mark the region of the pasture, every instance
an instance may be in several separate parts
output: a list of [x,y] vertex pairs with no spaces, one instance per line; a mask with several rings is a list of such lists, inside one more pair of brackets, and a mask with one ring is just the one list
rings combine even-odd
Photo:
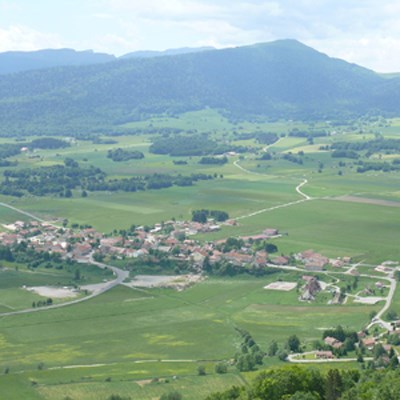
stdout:
[[[92,399],[93,393],[102,393],[105,399],[113,393],[134,396],[147,399],[176,388],[190,399],[201,399],[209,391],[221,390],[224,385],[241,384],[242,378],[233,366],[225,376],[215,375],[213,366],[221,360],[229,361],[240,348],[240,336],[235,328],[247,329],[262,349],[267,349],[272,340],[277,340],[281,348],[289,335],[296,333],[305,344],[321,338],[322,329],[340,324],[351,329],[358,329],[367,323],[369,313],[380,307],[361,305],[332,306],[298,302],[296,290],[288,292],[266,291],[264,286],[278,279],[296,281],[302,274],[277,271],[263,278],[240,277],[227,279],[217,278],[209,279],[182,292],[165,289],[136,290],[120,286],[97,298],[72,307],[31,314],[1,318],[0,323],[1,332],[0,349],[0,367],[9,368],[8,374],[0,378],[0,385],[8,387],[16,385],[20,388],[15,393],[30,389],[33,398],[44,399],[63,399],[67,393],[73,399]],[[207,377],[197,376],[198,365],[204,365],[208,373]],[[139,381],[147,381],[156,378],[168,379],[169,383],[155,382],[143,385]],[[266,359],[267,365],[280,363],[276,358]],[[199,391],[188,392],[191,385],[199,385]]]
[[[24,196],[20,198],[0,195],[0,201],[44,219],[91,225],[102,233],[127,228],[131,225],[150,225],[172,219],[189,220],[194,209],[224,210],[239,221],[236,227],[224,227],[218,232],[196,236],[201,242],[260,233],[267,228],[277,228],[283,236],[273,240],[280,252],[288,255],[311,248],[329,257],[349,256],[372,266],[360,266],[360,272],[378,275],[372,267],[386,260],[400,260],[400,250],[398,244],[399,208],[382,201],[400,202],[399,171],[357,173],[355,161],[331,158],[330,152],[319,148],[339,141],[360,142],[373,139],[378,134],[398,139],[400,131],[398,119],[380,127],[363,121],[337,127],[324,123],[310,125],[291,121],[230,122],[212,109],[172,117],[165,116],[126,124],[126,135],[109,137],[117,143],[101,144],[78,140],[70,147],[58,150],[39,150],[32,154],[21,154],[11,159],[19,162],[15,169],[43,167],[62,163],[67,156],[84,166],[92,165],[105,171],[109,180],[160,173],[189,175],[195,173],[215,175],[215,179],[195,182],[193,186],[134,192],[90,192],[86,198],[76,189],[72,198]],[[296,334],[307,347],[327,328],[340,325],[357,331],[368,323],[371,311],[377,311],[383,306],[354,303],[351,298],[345,305],[328,305],[326,292],[313,303],[299,303],[297,290],[285,291],[264,290],[264,286],[278,281],[299,282],[303,273],[276,271],[262,277],[209,278],[182,292],[165,289],[137,289],[118,287],[96,298],[74,306],[0,319],[0,373],[0,389],[7,399],[74,400],[107,399],[113,394],[143,399],[156,399],[164,392],[179,390],[186,399],[201,400],[210,392],[241,384],[252,377],[253,373],[241,374],[232,366],[224,376],[213,373],[216,362],[231,360],[240,347],[241,338],[236,328],[248,330],[262,349],[266,350],[274,339],[281,349],[289,335]],[[199,164],[200,156],[174,157],[149,153],[149,148],[154,136],[148,129],[176,128],[208,135],[213,139],[248,147],[246,152],[230,156],[224,165]],[[71,286],[73,272],[53,269],[37,272],[5,264],[0,273],[0,312],[22,309],[41,298],[37,294],[21,290],[21,286]],[[283,137],[267,149],[273,160],[262,160],[264,145],[244,135],[260,131],[273,132]],[[142,151],[145,159],[115,162],[106,157],[108,150],[119,148]],[[312,142],[305,137],[284,136],[296,129],[327,129],[332,135],[314,138]],[[30,218],[0,204],[0,222],[2,231],[4,224]],[[109,278],[93,266],[85,271],[85,284]],[[357,288],[349,290],[352,294],[374,286],[376,279],[360,278]],[[330,269],[328,283],[340,278],[339,286],[352,284],[354,277],[343,278]],[[397,290],[392,308],[400,314],[400,296]],[[266,359],[263,368],[282,363],[275,357]],[[198,365],[206,366],[207,376],[197,376]],[[295,188],[306,179],[300,191],[313,198],[308,200]],[[380,154],[383,158],[396,159],[395,155]],[[185,165],[178,165],[173,161],[186,161]],[[138,131],[135,135],[129,134],[130,128]]]

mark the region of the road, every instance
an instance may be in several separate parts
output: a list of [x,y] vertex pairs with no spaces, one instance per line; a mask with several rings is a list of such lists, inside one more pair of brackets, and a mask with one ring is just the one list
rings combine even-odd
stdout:
[[[288,361],[294,363],[306,364],[319,363],[346,362],[353,362],[357,361],[357,358],[348,358],[326,359],[308,359],[296,358],[299,357],[315,354],[314,350],[311,352],[300,353],[290,354],[288,357]],[[364,361],[374,360],[373,359],[372,357],[367,357],[363,359],[365,360]]]
[[272,207],[266,208],[244,215],[234,218],[235,220],[239,220],[250,217],[255,216],[262,213],[275,210],[278,209],[283,208],[302,203],[311,199],[302,199],[297,201],[281,204],[277,205]]
[[[301,189],[304,185],[308,183],[308,179],[304,179],[301,183],[297,185],[295,189],[298,194],[304,198],[293,202],[285,203],[255,211],[248,214],[244,215],[234,218],[236,220],[240,220],[246,218],[255,216],[259,214],[290,206],[299,204],[306,201],[313,200],[313,198],[304,193]],[[233,165],[245,172],[249,174],[272,177],[272,175],[263,174],[256,172],[251,171],[246,169],[239,164],[239,160],[236,160]]]
[[112,271],[117,278],[106,283],[100,287],[91,294],[87,296],[77,299],[69,301],[64,303],[41,307],[9,312],[5,313],[0,313],[0,317],[31,313],[61,308],[81,303],[94,298],[110,290],[116,286],[120,284],[129,277],[129,272],[119,269],[119,268],[102,263],[94,261],[91,254],[89,257],[79,259],[78,262],[92,264],[102,269],[108,269]]
[[[101,286],[88,296],[78,299],[73,300],[60,304],[5,313],[0,313],[0,316],[7,316],[37,312],[65,307],[86,301],[102,294],[120,284],[129,276],[129,272],[120,269],[106,264],[94,261],[91,254],[89,258],[78,260],[83,263],[89,263],[103,269],[107,268],[113,271],[116,278],[112,281],[108,282]],[[368,326],[367,328],[377,324],[381,325],[384,329],[391,330],[392,326],[381,318],[388,310],[392,302],[397,286],[396,280],[392,277],[386,277],[386,278],[363,274],[364,277],[383,279],[390,281],[390,289],[384,306]],[[303,199],[266,208],[235,218],[237,220],[254,216],[266,212],[302,203],[314,199],[301,191],[302,187],[308,183],[308,179],[303,179],[303,181],[296,186],[295,190]],[[49,223],[33,214],[3,202],[0,202],[0,207],[5,207],[42,223]],[[249,174],[272,177],[272,175],[263,174],[246,169],[239,164],[239,159],[232,164],[236,167]],[[302,269],[287,266],[285,267],[271,265],[268,266],[284,269],[298,270],[302,272]],[[268,148],[275,145],[283,139],[281,137],[277,142],[264,147],[262,151],[267,152]],[[352,266],[346,273],[349,274],[353,272],[361,262]]]
[[265,152],[267,152],[269,148],[275,146],[281,141],[285,138],[284,137],[280,137],[277,141],[264,147],[263,150]]
[[3,207],[8,208],[20,214],[24,215],[41,223],[44,223],[57,228],[60,228],[60,226],[56,225],[45,220],[33,214],[15,207],[9,204],[2,202],[0,202],[0,207]]
[[39,222],[43,223],[47,223],[48,222],[30,213],[23,210],[17,208],[6,203],[0,202],[0,206],[8,208],[18,213],[22,214],[31,218]]
[[296,187],[296,192],[300,194],[306,200],[311,200],[312,198],[303,192],[302,193],[301,189],[304,185],[308,183],[308,181],[309,180],[305,179]]
[[[394,295],[396,291],[397,283],[396,279],[393,278],[393,276],[386,276],[388,277],[365,274],[360,274],[357,276],[381,280],[385,280],[390,282],[390,287],[388,295],[386,299],[385,305],[383,307],[366,327],[367,330],[374,325],[379,325],[387,330],[392,330],[391,324],[387,322],[382,319],[383,316],[389,309],[393,300]],[[297,267],[289,266],[279,266],[272,264],[268,263],[267,266],[272,268],[303,272],[310,272],[305,269]],[[349,271],[343,272],[331,272],[320,271],[319,273],[329,276],[329,274],[334,275],[347,275]],[[352,268],[354,271],[354,266]],[[361,263],[358,263],[357,266]]]
[[386,302],[383,308],[380,310],[367,327],[367,329],[377,324],[389,331],[393,329],[391,324],[387,322],[382,319],[383,315],[388,311],[391,305],[396,289],[397,284],[396,280],[392,277],[390,278],[385,278],[390,281],[390,286],[389,293],[386,299]]
[[358,266],[362,264],[365,260],[364,260],[362,261],[361,261],[355,264],[351,264],[353,265],[346,271],[346,274],[350,274],[350,275],[356,270]]
[[271,177],[269,178],[276,177],[276,176],[269,174],[265,174],[252,171],[245,168],[240,165],[239,162],[241,160],[237,160],[235,161],[234,161],[233,165],[238,168],[244,172],[248,174],[262,176]]
[[[267,208],[261,209],[251,213],[234,218],[236,220],[240,220],[246,218],[255,216],[260,214],[278,209],[287,207],[299,204],[305,201],[312,200],[313,198],[304,193],[301,188],[308,183],[308,179],[303,179],[303,181],[296,186],[295,191],[303,198],[300,200],[281,204]],[[239,160],[233,161],[233,165],[248,174],[260,176],[265,176],[271,178],[276,176],[268,174],[264,174],[252,171],[247,169],[243,167],[239,164]],[[263,150],[265,153],[271,147],[279,143],[283,138],[280,138],[274,143],[264,147]]]

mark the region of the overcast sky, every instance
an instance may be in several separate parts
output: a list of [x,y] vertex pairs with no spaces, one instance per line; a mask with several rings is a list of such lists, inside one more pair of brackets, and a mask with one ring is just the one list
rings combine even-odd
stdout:
[[234,0],[0,0],[0,52],[14,50],[30,50],[67,47],[80,50],[91,49],[118,55],[137,50],[163,50],[168,48],[210,46],[219,48],[264,42],[286,38],[296,39],[325,53],[382,72],[400,71],[400,0],[252,0],[248,1]]

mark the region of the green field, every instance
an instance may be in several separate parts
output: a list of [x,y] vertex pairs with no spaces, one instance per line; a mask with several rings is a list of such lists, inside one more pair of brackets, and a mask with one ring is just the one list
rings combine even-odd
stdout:
[[[333,255],[349,255],[365,257],[369,261],[374,262],[400,256],[393,239],[398,218],[397,208],[379,204],[369,205],[360,203],[325,201],[338,196],[356,196],[370,199],[398,201],[400,197],[398,186],[398,174],[393,172],[357,173],[349,163],[344,167],[338,167],[339,160],[331,158],[329,152],[319,150],[319,146],[344,140],[359,141],[371,139],[376,129],[361,123],[363,134],[352,133],[345,127],[335,128],[336,135],[316,138],[313,145],[308,145],[306,138],[284,137],[267,151],[274,153],[304,151],[303,164],[299,165],[285,160],[269,161],[257,161],[258,154],[245,154],[238,163],[244,170],[234,165],[237,157],[229,158],[229,162],[223,166],[198,164],[199,157],[173,157],[148,153],[148,148],[154,138],[150,135],[122,136],[112,137],[116,144],[95,144],[85,141],[75,141],[71,147],[55,151],[38,150],[33,158],[25,154],[14,157],[19,163],[16,168],[34,168],[62,162],[65,157],[72,157],[83,164],[93,165],[102,169],[112,178],[123,178],[138,174],[146,175],[154,173],[187,174],[195,173],[222,174],[223,178],[200,182],[190,187],[174,187],[166,189],[132,193],[115,193],[93,192],[83,199],[78,192],[70,199],[49,196],[45,198],[0,196],[1,201],[46,219],[68,219],[70,223],[89,224],[103,232],[126,228],[133,224],[151,224],[172,219],[189,219],[192,210],[203,208],[226,210],[232,217],[244,216],[254,212],[301,199],[295,188],[305,177],[309,180],[302,190],[316,199],[311,203],[301,204],[260,214],[255,217],[241,220],[240,226],[228,233],[234,235],[250,231],[254,233],[265,227],[275,227],[289,233],[289,237],[282,241],[283,249],[297,251],[305,246],[326,251]],[[293,129],[307,129],[307,125],[294,122],[264,122],[233,124],[212,110],[184,114],[176,118],[161,117],[129,124],[129,128],[162,128],[197,129],[198,133],[207,132],[214,138],[235,138],[234,132],[241,134],[263,130],[286,134]],[[145,154],[145,159],[122,162],[114,162],[106,157],[108,150],[117,147],[140,150]],[[7,208],[0,207],[0,223],[6,223],[27,217]],[[382,134],[395,138],[400,136],[397,119],[380,128]],[[235,140],[234,144],[249,145],[261,154],[263,146],[252,140]],[[173,160],[187,160],[184,166],[174,165]],[[322,123],[312,128],[334,129]],[[378,244],[365,246],[372,240]],[[317,172],[322,162],[323,170]],[[340,168],[342,175],[337,175]]]
[[[276,272],[270,276],[262,278],[209,279],[181,293],[165,289],[152,289],[145,292],[120,287],[97,298],[73,307],[20,316],[6,317],[1,320],[0,364],[11,371],[0,380],[4,385],[17,385],[23,390],[30,388],[32,398],[63,399],[66,392],[74,399],[91,399],[94,393],[102,393],[102,399],[116,392],[134,397],[142,390],[136,381],[166,378],[171,382],[174,376],[179,377],[172,384],[147,384],[141,398],[146,399],[176,387],[191,399],[199,399],[208,392],[222,389],[223,385],[238,384],[242,379],[233,366],[229,375],[223,376],[215,375],[214,366],[218,361],[231,359],[240,346],[240,338],[235,328],[247,329],[262,348],[267,349],[272,339],[277,339],[281,347],[291,333],[296,332],[305,344],[321,337],[321,330],[339,324],[352,329],[358,329],[367,322],[369,313],[377,307],[354,305],[334,306],[299,303],[296,291],[284,292],[266,291],[263,286],[278,279],[297,281],[299,274],[294,273]],[[204,365],[209,373],[205,378],[197,376],[197,365]],[[199,392],[189,394],[188,385],[199,384]],[[37,369],[42,362],[44,369]],[[30,386],[30,380],[38,383]],[[111,382],[105,382],[107,378],[111,378]]]
[[[373,267],[387,260],[400,261],[398,228],[400,224],[399,171],[356,173],[357,165],[354,161],[331,158],[330,152],[319,148],[344,140],[354,143],[370,140],[381,134],[388,138],[400,138],[400,120],[393,120],[379,126],[362,121],[337,127],[322,122],[311,126],[301,122],[285,121],[231,122],[213,110],[205,110],[174,117],[165,116],[126,124],[125,129],[177,128],[208,135],[213,139],[249,147],[245,153],[228,157],[226,165],[199,164],[200,156],[174,157],[149,153],[149,147],[154,137],[149,133],[108,137],[118,142],[113,144],[94,144],[89,141],[75,140],[71,147],[58,150],[42,150],[13,157],[18,163],[15,169],[43,167],[62,163],[67,156],[84,165],[92,165],[105,171],[110,180],[161,173],[189,175],[193,173],[216,174],[215,179],[195,182],[193,186],[134,192],[90,192],[86,198],[76,189],[72,198],[24,196],[20,198],[0,194],[0,201],[43,219],[90,225],[105,233],[135,225],[150,225],[172,219],[189,220],[194,209],[224,210],[239,223],[234,227],[222,227],[221,231],[195,236],[202,242],[236,236],[257,234],[268,228],[277,228],[283,236],[273,239],[281,254],[290,255],[310,248],[329,257],[349,256],[370,266],[360,266],[359,273],[381,276]],[[296,289],[289,292],[264,290],[264,285],[279,280],[299,282],[302,272],[276,271],[263,277],[210,278],[182,292],[167,289],[135,290],[121,285],[98,297],[73,306],[27,314],[0,317],[0,391],[6,399],[77,400],[107,400],[113,394],[139,399],[158,399],[162,393],[178,389],[186,399],[201,400],[209,393],[245,383],[254,377],[254,373],[240,373],[231,365],[226,376],[214,373],[216,362],[231,360],[240,347],[238,328],[248,330],[264,351],[275,339],[281,348],[290,334],[297,334],[308,350],[314,340],[320,339],[323,329],[340,325],[358,331],[370,321],[370,312],[381,310],[382,303],[372,306],[349,302],[344,305],[328,305],[326,292],[313,303],[299,302]],[[25,290],[23,286],[73,286],[73,271],[51,270],[30,271],[25,266],[4,264],[0,272],[0,313],[28,308],[41,297]],[[266,146],[245,135],[261,131],[274,132],[283,137],[267,149],[273,160],[260,160]],[[107,158],[107,150],[119,148],[143,151],[145,159],[115,162]],[[0,204],[0,230],[6,230],[4,224],[31,218]],[[335,134],[313,138],[284,136],[294,129],[326,129]],[[82,268],[86,284],[111,278],[95,267]],[[354,278],[330,268],[328,277],[320,276],[322,280],[340,278],[339,286],[352,283]],[[360,278],[358,286],[351,294],[375,285],[377,278]],[[381,154],[373,155],[374,160],[397,159],[397,154]],[[278,358],[265,358],[264,368],[281,364]],[[392,308],[400,314],[400,295],[397,289]],[[206,366],[207,376],[197,376],[198,365]],[[284,159],[290,154],[301,158],[301,163]],[[306,178],[301,190],[310,200],[295,189]],[[178,165],[173,162],[183,160],[188,164]],[[124,260],[119,260],[117,265],[124,266]]]

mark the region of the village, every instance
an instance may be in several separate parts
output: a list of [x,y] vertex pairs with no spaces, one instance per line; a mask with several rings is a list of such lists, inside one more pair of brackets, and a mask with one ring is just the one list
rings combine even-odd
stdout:
[[[253,271],[264,271],[270,269],[285,269],[303,272],[300,282],[275,281],[264,287],[268,290],[289,291],[297,288],[298,300],[302,302],[313,302],[319,293],[324,291],[332,293],[332,297],[328,304],[341,304],[348,300],[334,283],[326,283],[318,277],[318,271],[327,274],[327,269],[341,270],[340,274],[346,274],[356,277],[360,275],[348,256],[331,259],[311,250],[307,250],[288,256],[279,253],[274,241],[282,236],[278,229],[268,227],[256,235],[201,242],[192,237],[198,234],[204,234],[219,231],[223,225],[234,226],[238,223],[232,219],[219,224],[211,219],[204,223],[192,221],[169,221],[151,226],[133,226],[127,231],[114,232],[110,234],[101,233],[90,227],[69,228],[46,222],[32,221],[28,222],[18,221],[4,226],[8,231],[0,233],[0,242],[2,246],[10,247],[23,243],[37,252],[57,254],[62,258],[105,266],[102,260],[132,260],[156,264],[162,259],[185,264],[189,267],[187,279],[171,278],[156,275],[153,277],[138,275],[128,282],[128,272],[120,283],[132,287],[171,287],[178,290],[182,290],[200,281],[213,265],[220,263],[229,265],[233,268],[246,269]],[[383,349],[379,355],[379,363],[388,364],[393,355],[393,338],[400,340],[399,323],[392,325],[386,323],[382,326],[392,336],[388,341],[386,332],[375,330],[375,335],[367,329],[359,332],[353,344],[366,351],[366,360],[371,359],[375,348]],[[319,348],[310,352],[289,355],[289,362],[302,362],[342,360],[347,355],[348,342],[327,335],[320,344]],[[395,268],[385,263],[374,269],[392,279]],[[360,295],[350,295],[356,301],[384,301],[383,297],[364,297]],[[383,321],[375,318],[371,323],[369,329]],[[384,283],[376,282],[376,288],[381,289],[385,287]],[[372,293],[362,293],[367,296]]]
[[[11,246],[24,242],[38,252],[58,253],[62,258],[68,258],[80,260],[91,255],[100,259],[107,257],[118,259],[145,259],[150,256],[154,259],[161,254],[171,260],[182,261],[190,263],[192,272],[201,273],[205,262],[212,264],[224,261],[239,267],[249,266],[256,268],[263,268],[269,265],[284,266],[294,262],[303,264],[305,269],[311,272],[321,271],[327,266],[341,267],[351,262],[350,257],[331,259],[309,250],[291,256],[279,255],[277,246],[270,239],[278,239],[281,235],[278,229],[272,228],[265,228],[262,233],[250,236],[245,236],[202,243],[190,237],[199,234],[219,231],[222,226],[211,220],[204,223],[189,221],[169,221],[155,225],[151,227],[144,226],[133,227],[129,231],[115,232],[111,234],[100,233],[91,227],[83,227],[75,229],[58,226],[51,223],[35,221],[26,222],[18,221],[4,226],[8,232],[0,232],[0,243],[4,246]],[[236,225],[236,221],[228,220],[222,224],[230,226]]]
[[[11,224],[3,226],[9,231],[0,233],[0,243],[5,246],[12,246],[21,242],[25,242],[36,251],[41,252],[58,253],[61,257],[79,260],[92,254],[100,258],[107,257],[122,259],[138,259],[161,253],[172,259],[190,262],[194,272],[200,272],[205,259],[209,258],[210,263],[218,262],[224,259],[238,265],[243,265],[247,264],[262,267],[268,263],[268,253],[264,250],[253,252],[248,244],[256,240],[266,240],[279,237],[278,229],[266,229],[262,234],[251,237],[241,238],[242,247],[233,249],[225,253],[217,249],[218,245],[222,245],[225,241],[202,244],[189,237],[201,233],[214,232],[220,229],[220,225],[216,225],[213,221],[204,223],[192,222],[169,221],[161,224],[155,224],[152,228],[139,226],[133,229],[115,234],[103,234],[90,227],[79,229],[73,229],[57,226],[50,223],[34,221],[29,222],[17,221]],[[287,259],[283,260],[278,257],[277,262],[287,262]],[[230,220],[225,224],[234,224]]]

